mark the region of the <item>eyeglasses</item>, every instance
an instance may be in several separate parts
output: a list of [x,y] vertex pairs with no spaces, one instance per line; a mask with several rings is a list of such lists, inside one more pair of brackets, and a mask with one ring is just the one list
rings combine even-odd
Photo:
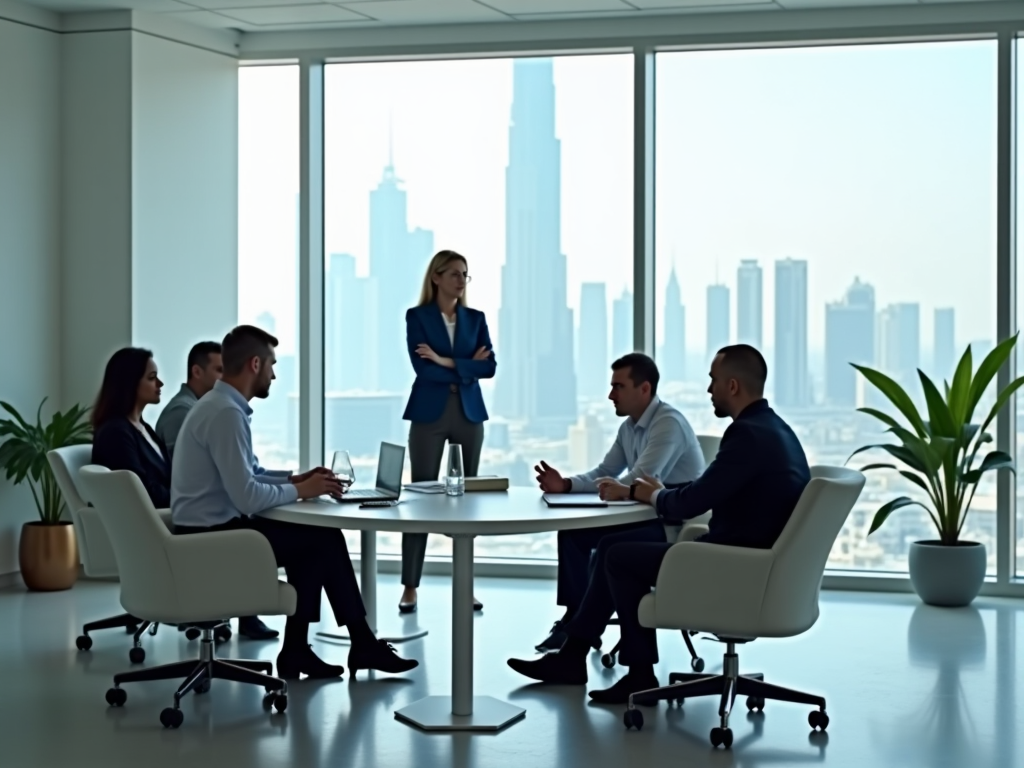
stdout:
[[439,274],[446,275],[453,277],[457,277],[461,276],[467,284],[472,282],[472,276],[467,273],[456,271],[446,271]]

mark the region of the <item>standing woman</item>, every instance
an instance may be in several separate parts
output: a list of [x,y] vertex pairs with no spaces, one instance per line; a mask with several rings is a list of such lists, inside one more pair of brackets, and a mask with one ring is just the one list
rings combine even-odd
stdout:
[[170,459],[166,447],[153,430],[142,418],[142,412],[147,405],[159,403],[163,382],[159,379],[156,365],[149,350],[129,347],[118,350],[108,361],[100,391],[92,413],[92,422],[94,430],[92,463],[114,470],[130,470],[138,476],[156,508],[168,508],[170,504]]
[[[413,482],[437,480],[446,442],[462,446],[466,477],[477,476],[484,435],[484,422],[488,418],[478,379],[494,377],[496,366],[484,313],[466,307],[466,287],[470,279],[466,259],[454,251],[442,250],[433,257],[424,278],[419,305],[407,311],[407,347],[416,376],[403,419],[410,421],[409,450]],[[405,533],[402,544],[402,581],[405,588],[398,608],[405,614],[415,611],[428,534]],[[474,610],[484,607],[474,599]]]

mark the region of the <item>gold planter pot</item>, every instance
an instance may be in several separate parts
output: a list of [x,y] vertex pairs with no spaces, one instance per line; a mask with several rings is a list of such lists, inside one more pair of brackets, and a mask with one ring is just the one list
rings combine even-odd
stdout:
[[79,557],[74,528],[71,523],[63,522],[53,525],[45,525],[39,521],[23,524],[19,547],[19,560],[23,581],[31,591],[53,591],[70,589],[77,579],[79,564]]

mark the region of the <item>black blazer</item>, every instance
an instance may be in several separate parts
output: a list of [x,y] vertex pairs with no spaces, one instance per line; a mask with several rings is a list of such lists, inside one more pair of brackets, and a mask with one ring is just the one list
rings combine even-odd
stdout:
[[678,523],[712,510],[708,533],[698,539],[705,542],[757,548],[771,548],[785,526],[810,478],[810,471],[804,451],[792,429],[770,408],[766,400],[760,400],[745,408],[724,433],[717,456],[700,477],[682,489],[660,491],[657,500],[657,513],[668,521]]
[[169,454],[165,445],[147,423],[142,424],[162,451],[158,454],[127,418],[116,418],[105,423],[96,430],[93,440],[92,462],[113,470],[130,470],[138,476],[149,494],[151,500],[156,508],[168,508],[170,504],[170,491],[171,467]]

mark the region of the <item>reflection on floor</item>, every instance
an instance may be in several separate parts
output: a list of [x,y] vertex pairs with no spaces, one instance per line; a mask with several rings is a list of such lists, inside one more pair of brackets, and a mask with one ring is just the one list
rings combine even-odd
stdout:
[[[742,704],[733,724],[736,741],[731,752],[712,752],[707,736],[716,719],[717,700],[693,700],[681,708],[647,710],[643,732],[623,730],[621,707],[589,706],[583,688],[548,688],[526,684],[503,663],[511,655],[528,655],[557,614],[552,581],[479,579],[475,592],[487,607],[476,619],[476,693],[496,696],[528,708],[525,720],[496,735],[424,734],[394,720],[394,710],[429,693],[450,693],[450,583],[442,577],[428,577],[421,592],[419,614],[400,618],[395,607],[400,591],[395,577],[381,577],[382,629],[428,627],[431,634],[400,649],[426,662],[405,679],[386,677],[293,685],[287,714],[272,717],[261,710],[260,691],[217,680],[209,696],[190,696],[184,706],[185,722],[179,731],[165,731],[158,722],[159,711],[170,703],[174,683],[130,685],[125,709],[109,710],[103,699],[113,673],[127,668],[128,637],[116,630],[96,633],[91,653],[73,649],[80,624],[118,611],[116,585],[84,582],[64,593],[30,594],[15,588],[0,591],[0,656],[6,687],[0,723],[0,764],[5,768],[241,766],[245,768],[355,766],[571,768],[578,766],[787,766],[791,765],[1007,768],[1024,764],[1024,749],[1018,741],[1016,691],[1024,689],[1016,661],[1016,634],[1024,609],[1017,601],[981,599],[971,609],[945,610],[923,607],[914,596],[826,592],[818,625],[799,639],[759,641],[741,649],[741,671],[762,671],[770,681],[826,695],[831,722],[827,738],[809,738],[806,707],[770,702],[763,716],[748,716]],[[163,628],[155,638],[146,638],[147,665],[175,661],[196,650],[180,633]],[[684,648],[677,636],[664,632],[659,676],[688,668]],[[277,643],[238,642],[237,636],[221,649],[224,655],[274,659]],[[315,642],[317,651],[330,661],[346,663],[347,646]],[[593,655],[591,685],[604,687],[622,671],[604,669]],[[722,668],[717,643],[697,642],[711,672]]]

